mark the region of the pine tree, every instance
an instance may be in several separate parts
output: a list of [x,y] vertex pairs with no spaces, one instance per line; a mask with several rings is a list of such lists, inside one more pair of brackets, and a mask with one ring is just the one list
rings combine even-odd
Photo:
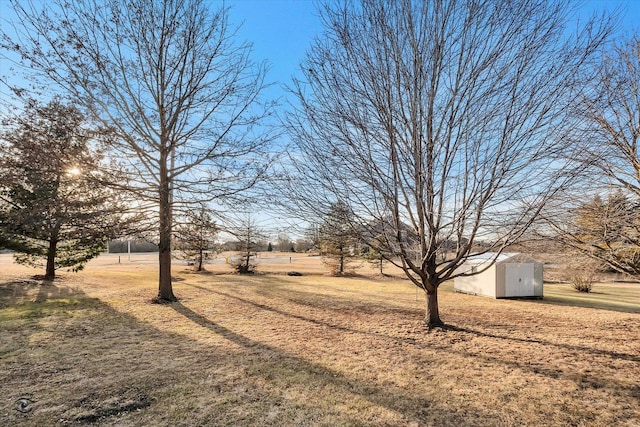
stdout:
[[194,262],[194,267],[196,271],[201,271],[204,269],[203,264],[207,254],[214,246],[214,240],[219,230],[216,224],[212,219],[210,214],[203,208],[195,213],[189,214],[185,223],[178,225],[176,235],[177,245],[184,255],[185,258]]
[[609,195],[605,201],[598,194],[590,201],[583,204],[576,210],[570,230],[562,234],[563,242],[594,259],[598,260],[609,267],[619,272],[635,275],[640,274],[640,215],[637,202],[632,201],[619,190],[617,192]]
[[384,276],[383,269],[386,261],[382,253],[370,246],[368,250],[364,255],[365,260],[367,261],[375,268],[379,271],[380,276]]
[[350,223],[351,210],[344,202],[338,201],[332,205],[330,210],[319,229],[319,234],[320,252],[324,261],[332,270],[332,274],[339,276],[345,274],[348,265],[351,259],[355,257],[357,250],[357,234]]
[[105,250],[107,239],[116,237],[122,228],[122,207],[118,206],[112,192],[104,185],[108,178],[102,169],[103,161],[98,146],[110,137],[105,129],[87,127],[83,115],[73,106],[63,104],[57,99],[43,106],[32,101],[21,116],[9,120],[4,123],[6,131],[1,134],[0,174],[3,178],[0,184],[0,233],[3,246],[18,252],[15,256],[16,262],[35,267],[45,266],[45,280],[53,280],[58,268],[69,268],[75,271],[81,270],[86,262]]

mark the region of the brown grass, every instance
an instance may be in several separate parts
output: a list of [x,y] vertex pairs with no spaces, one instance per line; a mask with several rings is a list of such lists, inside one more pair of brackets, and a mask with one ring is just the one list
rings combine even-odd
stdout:
[[[640,284],[595,284],[593,294],[579,294],[566,285],[546,285],[544,301],[497,300],[454,293],[446,284],[440,294],[441,314],[449,328],[427,332],[422,323],[424,300],[407,281],[396,278],[335,278],[324,276],[315,259],[295,259],[290,263],[262,265],[263,274],[246,277],[224,273],[223,265],[208,265],[210,272],[197,274],[178,266],[174,291],[181,301],[170,305],[149,304],[156,291],[155,264],[98,259],[79,274],[66,273],[52,284],[29,279],[36,272],[13,265],[0,255],[0,425],[168,425],[177,426],[300,425],[326,426],[355,425],[475,425],[640,426],[640,297]],[[302,277],[285,276],[290,269],[305,273]]]

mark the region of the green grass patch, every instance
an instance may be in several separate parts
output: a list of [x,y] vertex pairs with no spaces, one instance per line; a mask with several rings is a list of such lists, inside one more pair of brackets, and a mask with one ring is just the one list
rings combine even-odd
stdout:
[[35,319],[50,317],[58,317],[65,318],[72,317],[75,312],[82,310],[91,310],[95,309],[100,305],[100,301],[96,298],[80,297],[78,298],[67,298],[42,301],[33,301],[23,302],[11,307],[0,309],[0,322],[16,320]]
[[566,305],[578,307],[583,307],[632,313],[640,313],[640,283],[627,283],[616,282],[612,283],[594,283],[592,292],[586,293],[577,292],[570,284],[544,284],[544,301],[551,304]]

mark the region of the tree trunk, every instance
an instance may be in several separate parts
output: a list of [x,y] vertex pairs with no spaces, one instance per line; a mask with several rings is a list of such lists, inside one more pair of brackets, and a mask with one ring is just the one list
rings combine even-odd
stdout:
[[55,276],[55,260],[57,248],[57,239],[51,239],[49,242],[49,247],[47,251],[47,258],[45,274],[44,279],[47,280],[54,280]]
[[199,253],[197,261],[197,266],[196,271],[202,271],[203,267],[203,260],[204,254],[202,249],[199,249]]
[[426,292],[426,315],[425,320],[427,324],[428,328],[442,327],[444,324],[441,320],[439,314],[438,297],[437,295],[438,287],[435,287],[433,292],[429,291]]
[[200,230],[200,235],[198,243],[198,252],[199,256],[197,262],[198,262],[197,266],[197,270],[198,272],[203,270],[203,265],[205,253],[205,242],[203,234],[203,229]]
[[171,302],[177,301],[172,289],[171,272],[171,224],[172,216],[171,212],[170,189],[165,158],[165,162],[161,161],[160,177],[159,206],[159,218],[160,222],[159,233],[159,288],[158,299]]

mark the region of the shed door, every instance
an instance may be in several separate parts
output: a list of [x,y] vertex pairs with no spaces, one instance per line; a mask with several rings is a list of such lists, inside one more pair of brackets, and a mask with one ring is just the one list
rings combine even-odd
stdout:
[[517,297],[534,296],[534,263],[512,263],[505,265],[505,297]]

